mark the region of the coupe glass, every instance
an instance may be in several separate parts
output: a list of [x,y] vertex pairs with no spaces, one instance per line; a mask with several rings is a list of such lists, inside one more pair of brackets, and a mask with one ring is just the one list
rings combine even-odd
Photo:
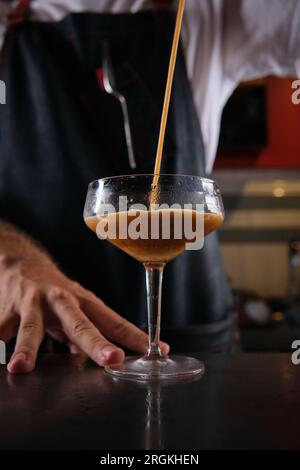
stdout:
[[[186,240],[176,238],[163,239],[160,232],[156,237],[149,234],[147,239],[112,237],[107,225],[109,221],[114,221],[118,230],[124,217],[125,223],[129,224],[139,214],[148,217],[153,214],[152,206],[153,202],[160,205],[164,204],[164,209],[157,211],[161,214],[168,210],[170,217],[172,227],[181,213],[178,207],[182,208],[181,215],[186,214],[184,207],[189,207],[189,214],[193,216],[193,228],[195,224],[195,214],[202,217],[202,238],[220,226],[224,217],[224,212],[220,191],[214,181],[196,176],[180,175],[159,175],[157,187],[153,188],[153,174],[146,175],[130,175],[104,178],[94,181],[89,184],[84,211],[84,219],[87,226],[95,232],[101,238],[105,238],[105,230],[107,235],[107,240],[133,257],[144,265],[146,276],[148,320],[148,332],[149,340],[147,353],[142,357],[128,356],[123,363],[107,366],[106,371],[110,374],[123,378],[147,381],[152,380],[180,379],[204,373],[204,364],[196,358],[177,355],[163,356],[160,346],[161,300],[163,269],[167,262],[172,260],[186,249]],[[165,207],[175,207],[174,203],[178,209],[165,209]],[[140,212],[131,211],[138,208]]]

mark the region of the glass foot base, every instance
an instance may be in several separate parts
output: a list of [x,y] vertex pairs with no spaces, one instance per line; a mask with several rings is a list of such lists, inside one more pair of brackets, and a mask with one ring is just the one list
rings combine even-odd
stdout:
[[146,356],[142,357],[134,357],[125,358],[125,363],[108,366],[105,368],[106,372],[116,377],[126,379],[146,381],[156,381],[177,379],[179,380],[188,377],[202,375],[205,369],[204,364],[199,360],[192,357],[178,356],[171,356],[154,359]]

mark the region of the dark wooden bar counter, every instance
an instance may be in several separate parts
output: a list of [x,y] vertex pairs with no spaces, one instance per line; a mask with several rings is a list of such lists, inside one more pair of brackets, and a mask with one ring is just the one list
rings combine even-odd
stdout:
[[124,381],[115,381],[102,370],[80,356],[56,354],[40,356],[37,371],[29,375],[17,376],[8,375],[5,366],[0,366],[0,449],[84,449],[106,450],[159,449],[300,449],[299,429],[300,419],[300,366],[292,366],[290,354],[199,355],[206,363],[206,374],[199,380],[188,383],[149,386],[139,383]]

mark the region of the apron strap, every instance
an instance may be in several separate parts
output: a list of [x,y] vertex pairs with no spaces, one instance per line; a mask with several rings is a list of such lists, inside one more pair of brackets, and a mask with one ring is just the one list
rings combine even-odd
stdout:
[[8,18],[8,29],[10,29],[24,22],[27,18],[28,17],[31,0],[19,0],[17,6],[13,9]]

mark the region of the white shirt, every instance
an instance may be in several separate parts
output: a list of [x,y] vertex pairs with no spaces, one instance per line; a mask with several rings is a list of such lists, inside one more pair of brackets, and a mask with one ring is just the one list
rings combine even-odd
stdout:
[[[240,81],[270,75],[300,77],[300,0],[187,0],[182,35],[188,74],[194,96],[195,103],[203,134],[206,158],[206,168],[209,173],[212,169],[218,144],[221,117],[224,105]],[[135,13],[153,7],[150,0],[32,0],[30,20],[49,22],[62,20],[69,12],[108,12],[117,14],[127,12]],[[0,1],[0,20],[2,24],[0,35],[4,36],[6,19],[10,10],[17,2],[8,5],[7,2]]]

